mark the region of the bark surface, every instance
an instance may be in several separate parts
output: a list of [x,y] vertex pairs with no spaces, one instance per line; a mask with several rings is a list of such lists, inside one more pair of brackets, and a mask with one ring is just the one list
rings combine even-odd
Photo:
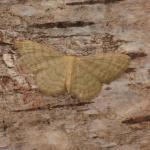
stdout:
[[[35,0],[1,0],[0,3],[0,150],[80,150],[146,150],[150,150],[150,36],[149,32],[150,20],[150,1],[146,0],[92,0]],[[86,55],[104,52],[122,52],[127,54],[132,58],[131,63],[125,74],[118,79],[109,84],[104,85],[102,90],[98,97],[94,98],[92,103],[79,103],[77,99],[73,99],[68,94],[55,97],[46,97],[39,92],[32,79],[32,75],[22,68],[18,69],[17,62],[19,56],[14,47],[14,39],[27,39],[39,42],[46,45],[56,47],[58,50],[67,54]]]

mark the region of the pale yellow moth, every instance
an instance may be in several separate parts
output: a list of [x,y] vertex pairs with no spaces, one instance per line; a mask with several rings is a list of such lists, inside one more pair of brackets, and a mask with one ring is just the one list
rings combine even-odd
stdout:
[[32,41],[25,40],[23,41],[15,41],[15,45],[18,51],[21,55],[21,58],[19,60],[19,65],[24,66],[32,73],[33,73],[35,82],[41,91],[47,95],[55,96],[67,92],[71,95],[80,99],[84,101],[91,99],[96,96],[101,90],[103,83],[109,83],[117,77],[119,77],[128,67],[130,60],[129,56],[124,54],[112,53],[103,53],[98,55],[86,56],[71,56],[65,55],[53,49]]

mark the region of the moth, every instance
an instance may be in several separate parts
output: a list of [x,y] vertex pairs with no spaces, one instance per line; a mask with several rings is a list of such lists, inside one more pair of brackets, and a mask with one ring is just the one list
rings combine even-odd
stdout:
[[30,71],[34,76],[35,84],[39,87],[40,91],[41,91],[47,95],[54,96],[68,92],[72,96],[77,98],[83,101],[86,101],[91,99],[98,95],[101,90],[104,83],[108,84],[109,83],[118,77],[127,69],[130,62],[130,57],[124,54],[118,53],[102,53],[97,55],[83,56],[75,56],[62,54],[62,53],[57,51],[53,48],[48,47],[39,43],[27,40],[21,41],[15,41],[15,46],[18,51],[21,55],[18,61],[18,64],[24,67]]

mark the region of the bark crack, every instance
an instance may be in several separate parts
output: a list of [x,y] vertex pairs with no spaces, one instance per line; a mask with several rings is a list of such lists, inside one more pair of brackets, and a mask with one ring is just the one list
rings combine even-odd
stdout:
[[66,3],[66,5],[91,5],[100,4],[104,4],[115,3],[120,1],[124,1],[122,0],[85,0],[87,1],[78,2],[74,2]]
[[29,27],[40,28],[45,28],[43,29],[50,28],[61,28],[76,27],[81,27],[93,25],[96,24],[94,22],[90,22],[78,21],[73,22],[67,21],[64,21],[60,22],[52,22],[40,24],[34,24],[29,26]]

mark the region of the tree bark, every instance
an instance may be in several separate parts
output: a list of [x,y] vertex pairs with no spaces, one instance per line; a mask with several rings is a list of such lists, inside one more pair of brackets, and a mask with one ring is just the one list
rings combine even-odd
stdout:
[[[105,150],[109,149],[114,150],[149,150],[150,148],[150,68],[150,33],[149,35],[150,17],[149,13],[150,5],[150,1],[144,0],[112,0],[108,1],[100,0],[44,0],[40,1],[28,0],[1,0],[0,3],[0,150],[34,150],[46,150],[50,149],[63,150]],[[98,97],[94,98],[91,103],[82,104],[77,101],[66,94],[56,97],[46,97],[39,92],[34,83],[30,74],[18,71],[16,64],[19,56],[15,49],[13,44],[15,39],[27,39],[39,42],[49,46],[53,46],[63,53],[79,55],[88,55],[111,51],[115,53],[120,52],[125,53],[131,57],[131,62],[127,71],[118,79],[109,84],[103,86],[103,88]],[[36,108],[40,106],[40,110]]]

